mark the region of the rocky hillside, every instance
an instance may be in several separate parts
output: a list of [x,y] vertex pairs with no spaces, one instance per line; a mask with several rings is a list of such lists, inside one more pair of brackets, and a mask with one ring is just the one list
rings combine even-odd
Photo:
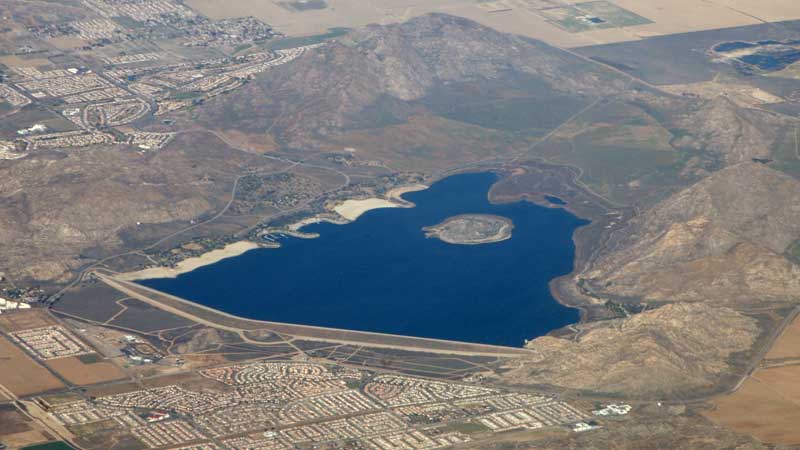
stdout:
[[716,172],[705,179],[659,203],[633,220],[615,235],[615,240],[596,262],[576,280],[593,295],[602,298],[629,298],[647,301],[706,301],[733,304],[752,304],[764,302],[800,301],[800,269],[782,255],[800,236],[800,181],[758,163],[741,163]]
[[279,132],[279,140],[297,145],[348,127],[357,127],[371,118],[356,117],[363,111],[377,105],[393,119],[401,120],[407,115],[424,111],[424,106],[414,103],[429,94],[434,87],[453,82],[502,79],[521,76],[553,90],[574,95],[597,95],[622,89],[624,79],[595,65],[537,41],[501,33],[463,18],[440,14],[433,14],[416,18],[402,24],[366,27],[304,55],[298,62],[269,71],[242,90],[211,102],[199,111],[205,123],[236,127],[251,134],[269,129]]
[[47,281],[67,281],[78,267],[93,259],[126,248],[121,233],[133,229],[151,242],[170,229],[159,228],[159,224],[176,224],[180,227],[210,211],[221,207],[229,196],[233,177],[228,173],[237,173],[248,167],[255,169],[272,163],[245,153],[233,151],[204,134],[198,134],[196,139],[184,134],[171,146],[157,153],[146,154],[101,146],[74,150],[67,155],[43,152],[15,161],[0,161],[0,242],[3,258],[0,269],[21,284],[26,280]]
[[748,109],[738,106],[726,97],[722,96],[706,101],[678,115],[675,120],[673,126],[687,133],[675,140],[673,145],[704,151],[717,158],[722,164],[727,165],[750,161],[754,158],[768,160],[771,156],[771,149],[777,142],[788,125],[797,123],[776,114],[762,110]]
[[672,304],[622,320],[599,322],[587,325],[576,341],[545,336],[529,342],[527,347],[535,351],[538,358],[524,362],[503,376],[504,381],[554,385],[598,392],[656,398],[678,395],[712,386],[730,370],[729,358],[733,353],[748,350],[758,334],[758,328],[754,320],[728,308],[715,308],[701,304]]

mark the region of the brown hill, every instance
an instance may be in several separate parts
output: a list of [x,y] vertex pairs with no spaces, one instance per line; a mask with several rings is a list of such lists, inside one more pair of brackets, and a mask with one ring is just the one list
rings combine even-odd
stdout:
[[[65,281],[82,265],[94,259],[130,248],[131,243],[125,242],[121,234],[127,230],[136,231],[149,243],[168,233],[187,226],[190,220],[197,219],[210,211],[220,209],[228,199],[234,176],[228,174],[241,172],[246,167],[253,169],[272,167],[273,163],[246,153],[232,150],[201,132],[196,135],[183,135],[162,151],[144,154],[127,149],[98,146],[73,150],[67,155],[40,152],[16,161],[0,161],[0,242],[3,258],[0,268],[21,284],[25,281]],[[174,228],[159,228],[164,224],[173,224]]]
[[719,159],[725,165],[743,162],[749,162],[754,158],[767,159],[771,157],[772,147],[777,144],[786,126],[797,123],[776,114],[761,110],[749,109],[738,106],[728,98],[723,96],[705,102],[677,116],[673,126],[684,130],[687,134],[675,141],[675,145],[689,147],[705,151]]
[[430,94],[433,89],[448,83],[503,80],[526,83],[529,88],[543,89],[575,95],[596,95],[621,89],[624,80],[620,76],[538,41],[501,33],[466,19],[442,14],[430,14],[400,24],[380,26],[372,25],[306,54],[297,62],[267,72],[241,90],[210,102],[200,109],[201,120],[218,128],[233,127],[249,133],[259,133],[271,129],[283,142],[295,145],[308,144],[320,135],[327,135],[341,129],[375,124],[376,112],[386,124],[428,110],[426,106],[417,102]]
[[730,370],[729,358],[736,352],[748,350],[759,332],[755,320],[727,308],[715,308],[701,304],[671,304],[621,320],[598,322],[585,325],[584,330],[576,341],[546,336],[528,342],[527,347],[536,351],[538,358],[525,362],[502,376],[506,382],[545,384],[605,393],[654,398],[680,396],[696,390],[709,388]]
[[742,163],[722,170],[663,201],[633,220],[615,235],[608,249],[586,270],[578,277],[578,282],[594,296],[602,298],[640,298],[646,301],[710,301],[728,303],[744,303],[800,301],[800,269],[782,255],[800,235],[800,181],[758,163]]

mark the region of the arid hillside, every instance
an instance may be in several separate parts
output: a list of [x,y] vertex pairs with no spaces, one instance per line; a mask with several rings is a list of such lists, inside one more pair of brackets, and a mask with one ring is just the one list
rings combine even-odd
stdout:
[[656,398],[668,398],[712,387],[730,370],[729,359],[734,353],[749,350],[759,332],[754,320],[728,308],[716,308],[701,304],[672,304],[624,319],[598,322],[586,325],[581,335],[575,340],[547,337],[537,338],[526,345],[539,356],[530,361],[525,361],[502,377],[507,382],[543,384],[603,393]]
[[798,125],[796,120],[760,109],[749,109],[738,106],[726,97],[722,96],[706,101],[694,107],[688,112],[677,115],[674,126],[687,133],[677,138],[674,144],[706,152],[716,158],[723,166],[744,162],[750,162],[754,159],[769,160],[775,147],[789,127]]
[[742,163],[719,171],[694,185],[670,197],[634,219],[615,235],[607,251],[575,280],[591,295],[602,299],[641,300],[647,302],[697,301],[731,304],[750,305],[779,302],[797,302],[800,298],[800,269],[783,255],[800,236],[800,181],[759,163]]
[[[199,220],[222,208],[229,197],[232,184],[237,174],[247,170],[267,170],[280,166],[273,162],[227,148],[219,141],[211,140],[213,146],[199,145],[188,134],[163,151],[149,154],[105,146],[98,146],[74,151],[66,155],[49,152],[14,161],[0,161],[0,243],[3,247],[3,267],[15,280],[35,283],[67,281],[79,267],[104,256],[123,251],[141,243],[126,242],[124,235],[132,233],[141,233],[149,243],[177,228],[157,228],[168,223],[184,228],[193,220]],[[200,134],[194,138],[207,139],[208,135]]]
[[467,19],[433,13],[401,24],[367,26],[307,52],[292,64],[264,73],[237,91],[213,99],[195,109],[192,118],[209,128],[246,137],[251,141],[274,142],[293,151],[349,152],[358,160],[379,161],[391,169],[431,174],[489,159],[535,158],[578,167],[583,173],[583,182],[596,192],[619,204],[650,204],[722,167],[759,158],[767,161],[784,144],[793,121],[778,114],[742,107],[723,97],[712,100],[676,96],[645,85],[623,73],[568,52],[530,39],[501,33]]
[[269,72],[235,94],[211,102],[201,110],[201,120],[224,128],[229,126],[251,133],[259,133],[269,129],[285,143],[295,146],[310,145],[324,136],[340,133],[348,128],[379,127],[405,120],[412,115],[430,112],[437,107],[420,102],[445,84],[468,82],[494,82],[527,90],[548,91],[547,95],[559,94],[588,98],[621,90],[627,80],[613,72],[537,41],[501,33],[466,19],[442,14],[431,14],[398,25],[370,26],[350,34],[307,54],[295,64]]

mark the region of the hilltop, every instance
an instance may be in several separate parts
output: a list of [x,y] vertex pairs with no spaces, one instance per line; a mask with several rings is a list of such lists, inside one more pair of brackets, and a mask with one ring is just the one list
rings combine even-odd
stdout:
[[240,91],[211,102],[201,110],[201,120],[224,128],[230,126],[252,134],[272,129],[281,141],[292,146],[310,145],[325,136],[340,133],[346,129],[379,127],[404,121],[415,114],[435,114],[441,105],[431,104],[435,91],[443,92],[449,83],[487,83],[540,93],[543,101],[557,94],[578,97],[592,97],[620,90],[624,85],[621,77],[598,66],[538,41],[502,33],[463,18],[441,14],[429,14],[400,24],[367,26],[305,55],[293,65],[265,73]]

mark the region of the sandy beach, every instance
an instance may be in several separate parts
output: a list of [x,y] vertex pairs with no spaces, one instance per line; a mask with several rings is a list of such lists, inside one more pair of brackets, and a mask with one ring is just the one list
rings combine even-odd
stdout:
[[414,204],[402,198],[402,194],[424,190],[429,188],[429,186],[421,184],[413,184],[415,185],[402,186],[392,189],[386,193],[386,197],[390,199],[401,203],[408,206],[412,206]]
[[346,200],[342,203],[334,207],[334,211],[346,219],[351,221],[355,220],[360,216],[366,212],[374,209],[385,208],[393,208],[400,207],[400,204],[385,199],[377,198],[370,198],[357,200],[353,199]]
[[341,224],[346,223],[340,219],[335,219],[328,217],[316,216],[312,216],[291,224],[287,228],[291,231],[300,231],[301,228],[307,225],[315,224],[324,222],[329,223],[341,225]]
[[135,280],[159,278],[174,278],[181,274],[192,271],[200,267],[216,263],[224,259],[241,255],[248,251],[261,247],[255,243],[248,241],[239,241],[228,245],[220,249],[216,249],[196,257],[189,258],[180,262],[174,267],[155,267],[144,269],[138,271],[121,274],[115,277],[124,280]]
[[[349,199],[332,208],[334,211],[346,221],[339,221],[335,217],[315,216],[305,218],[288,226],[289,231],[298,232],[303,226],[321,222],[340,224],[355,220],[367,211],[382,208],[411,208],[414,204],[401,198],[403,194],[427,189],[428,186],[420,184],[398,187],[386,192],[386,198]],[[129,281],[146,279],[165,278],[175,278],[181,274],[190,272],[198,268],[215,263],[227,258],[238,256],[250,250],[262,247],[251,241],[240,241],[228,245],[223,248],[210,251],[199,256],[186,259],[177,263],[174,267],[153,267],[117,275],[116,278]]]
[[416,184],[414,185],[405,186],[394,188],[386,193],[386,198],[349,199],[334,207],[334,211],[349,221],[355,220],[364,213],[373,209],[402,207],[406,208],[413,207],[414,204],[401,198],[403,194],[427,189],[428,185]]

